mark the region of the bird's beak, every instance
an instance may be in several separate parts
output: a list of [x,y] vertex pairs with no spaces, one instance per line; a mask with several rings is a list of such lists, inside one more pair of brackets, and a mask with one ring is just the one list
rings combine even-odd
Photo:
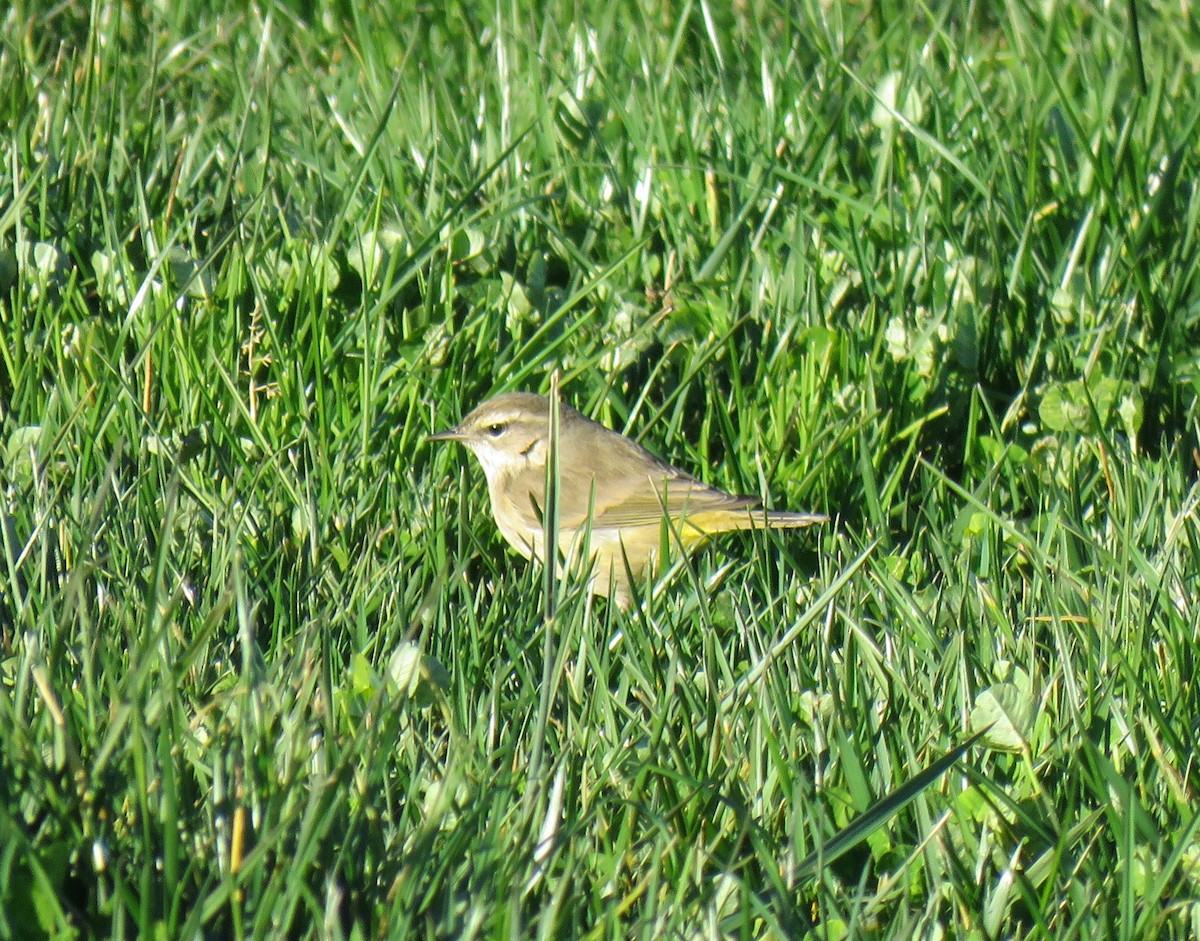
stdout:
[[429,442],[452,441],[460,441],[465,439],[465,434],[461,431],[459,425],[430,435],[425,439]]

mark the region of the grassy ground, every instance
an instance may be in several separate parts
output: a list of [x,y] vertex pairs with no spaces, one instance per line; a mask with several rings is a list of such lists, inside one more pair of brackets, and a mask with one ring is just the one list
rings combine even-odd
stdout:
[[[1200,358],[1199,25],[1189,3],[1137,2],[1139,43],[1125,3],[570,3],[438,5],[147,3],[18,2],[3,14],[0,90],[0,937],[671,938],[1139,938],[1200,936],[1197,440]],[[545,388],[558,369],[564,398],[716,485],[837,517],[817,532],[725,538],[628,616],[522,563],[496,535],[477,468],[460,450],[423,441],[494,391]]]

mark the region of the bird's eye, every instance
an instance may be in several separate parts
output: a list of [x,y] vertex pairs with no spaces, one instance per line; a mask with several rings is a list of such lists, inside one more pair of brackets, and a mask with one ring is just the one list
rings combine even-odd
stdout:
[[488,435],[492,437],[498,437],[506,430],[506,424],[501,422],[496,422],[489,425],[485,430]]

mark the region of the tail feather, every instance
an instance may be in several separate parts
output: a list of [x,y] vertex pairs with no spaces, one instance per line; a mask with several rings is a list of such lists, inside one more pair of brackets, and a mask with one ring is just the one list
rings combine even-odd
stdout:
[[705,511],[687,515],[685,530],[690,530],[701,539],[723,532],[765,528],[799,528],[825,522],[829,519],[824,514],[753,509],[738,512],[729,510]]
[[758,511],[751,514],[756,525],[781,528],[797,528],[815,524],[827,522],[828,516],[817,513],[778,511]]

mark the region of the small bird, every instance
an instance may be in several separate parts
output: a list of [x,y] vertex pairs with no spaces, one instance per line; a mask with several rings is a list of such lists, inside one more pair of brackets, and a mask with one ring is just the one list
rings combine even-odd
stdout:
[[[761,527],[799,528],[828,520],[825,514],[765,511],[757,498],[727,494],[662,461],[630,439],[595,422],[565,404],[560,404],[557,441],[559,469],[558,502],[558,547],[568,567],[585,547],[592,561],[590,591],[609,598],[625,609],[632,601],[632,578],[642,580],[654,571],[662,548],[681,545],[685,550],[695,549],[717,533]],[[475,454],[486,474],[493,516],[504,539],[526,559],[545,560],[544,514],[547,464],[550,459],[550,400],[537,394],[517,392],[502,394],[479,405],[456,426],[429,436],[430,441],[459,441]]]

